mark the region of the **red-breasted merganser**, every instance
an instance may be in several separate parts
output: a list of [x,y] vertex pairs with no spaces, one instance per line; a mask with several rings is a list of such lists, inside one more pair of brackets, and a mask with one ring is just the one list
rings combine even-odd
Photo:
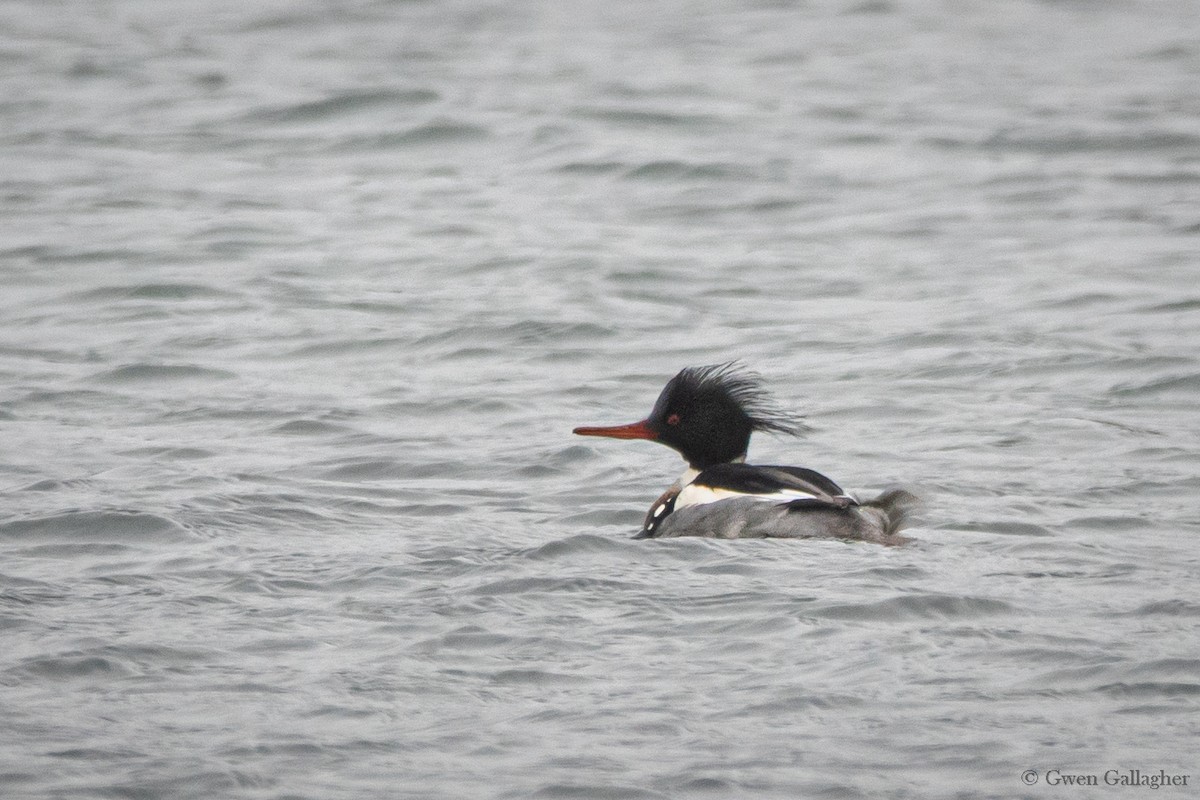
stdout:
[[657,441],[679,451],[689,468],[652,506],[636,538],[699,536],[722,538],[817,537],[870,541],[891,545],[909,541],[898,534],[917,498],[903,490],[893,490],[862,504],[826,476],[804,467],[744,464],[751,433],[761,431],[798,435],[805,427],[794,417],[779,409],[762,390],[759,376],[734,363],[685,368],[667,383],[646,420],[619,426],[574,428],[577,435]]

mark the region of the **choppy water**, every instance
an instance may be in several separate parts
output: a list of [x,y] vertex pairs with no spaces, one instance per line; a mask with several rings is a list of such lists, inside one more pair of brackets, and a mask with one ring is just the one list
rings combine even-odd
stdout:
[[[862,3],[54,2],[0,7],[0,271],[0,794],[7,798],[1067,797],[1022,771],[1165,770],[1200,780],[1200,555],[1200,17],[1193,2]],[[649,444],[573,439],[572,425],[637,420],[677,368],[742,357],[815,428],[804,441],[758,438],[751,456],[817,468],[864,494],[902,483],[925,497],[925,519],[905,549],[822,541],[630,541],[648,505],[682,467],[673,453]]]

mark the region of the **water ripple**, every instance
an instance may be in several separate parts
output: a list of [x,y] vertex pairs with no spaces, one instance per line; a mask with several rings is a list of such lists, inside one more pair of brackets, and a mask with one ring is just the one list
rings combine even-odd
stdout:
[[180,524],[168,518],[150,513],[130,511],[82,511],[55,514],[0,523],[0,540],[18,541],[24,543],[60,543],[65,545],[83,542],[103,542],[135,545],[143,543],[165,543],[185,541],[190,537]]

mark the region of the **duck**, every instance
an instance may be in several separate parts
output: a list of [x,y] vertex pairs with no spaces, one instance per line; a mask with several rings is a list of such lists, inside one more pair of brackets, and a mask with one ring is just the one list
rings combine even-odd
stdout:
[[681,476],[652,504],[635,539],[657,539],[689,536],[728,539],[753,538],[825,538],[899,545],[911,540],[899,533],[909,524],[918,499],[905,489],[893,489],[863,503],[825,475],[806,467],[746,464],[751,434],[761,432],[798,436],[807,429],[796,416],[780,408],[764,389],[762,378],[737,361],[684,368],[667,382],[645,420],[616,426],[583,426],[572,429],[575,435],[656,442],[676,450],[688,465]]

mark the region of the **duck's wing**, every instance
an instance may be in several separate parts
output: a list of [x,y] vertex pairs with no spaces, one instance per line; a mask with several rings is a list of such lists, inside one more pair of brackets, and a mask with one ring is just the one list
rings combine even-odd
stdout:
[[743,497],[789,504],[796,508],[813,507],[844,508],[858,504],[832,480],[816,471],[800,467],[731,463],[718,465],[705,469],[689,484],[680,491],[675,503],[676,507],[713,502],[734,497]]
[[689,483],[682,487],[677,483],[660,496],[651,507],[644,521],[642,530],[633,538],[651,538],[659,535],[660,527],[667,517],[678,509],[728,500],[742,500],[768,503],[794,511],[809,510],[843,510],[859,504],[827,476],[807,468],[788,466],[729,463],[710,467],[702,471]]
[[824,493],[827,497],[835,499],[850,497],[836,482],[826,476],[813,470],[801,467],[772,465],[759,467],[757,469],[766,471],[786,482],[795,484],[807,491],[815,491],[815,493]]

